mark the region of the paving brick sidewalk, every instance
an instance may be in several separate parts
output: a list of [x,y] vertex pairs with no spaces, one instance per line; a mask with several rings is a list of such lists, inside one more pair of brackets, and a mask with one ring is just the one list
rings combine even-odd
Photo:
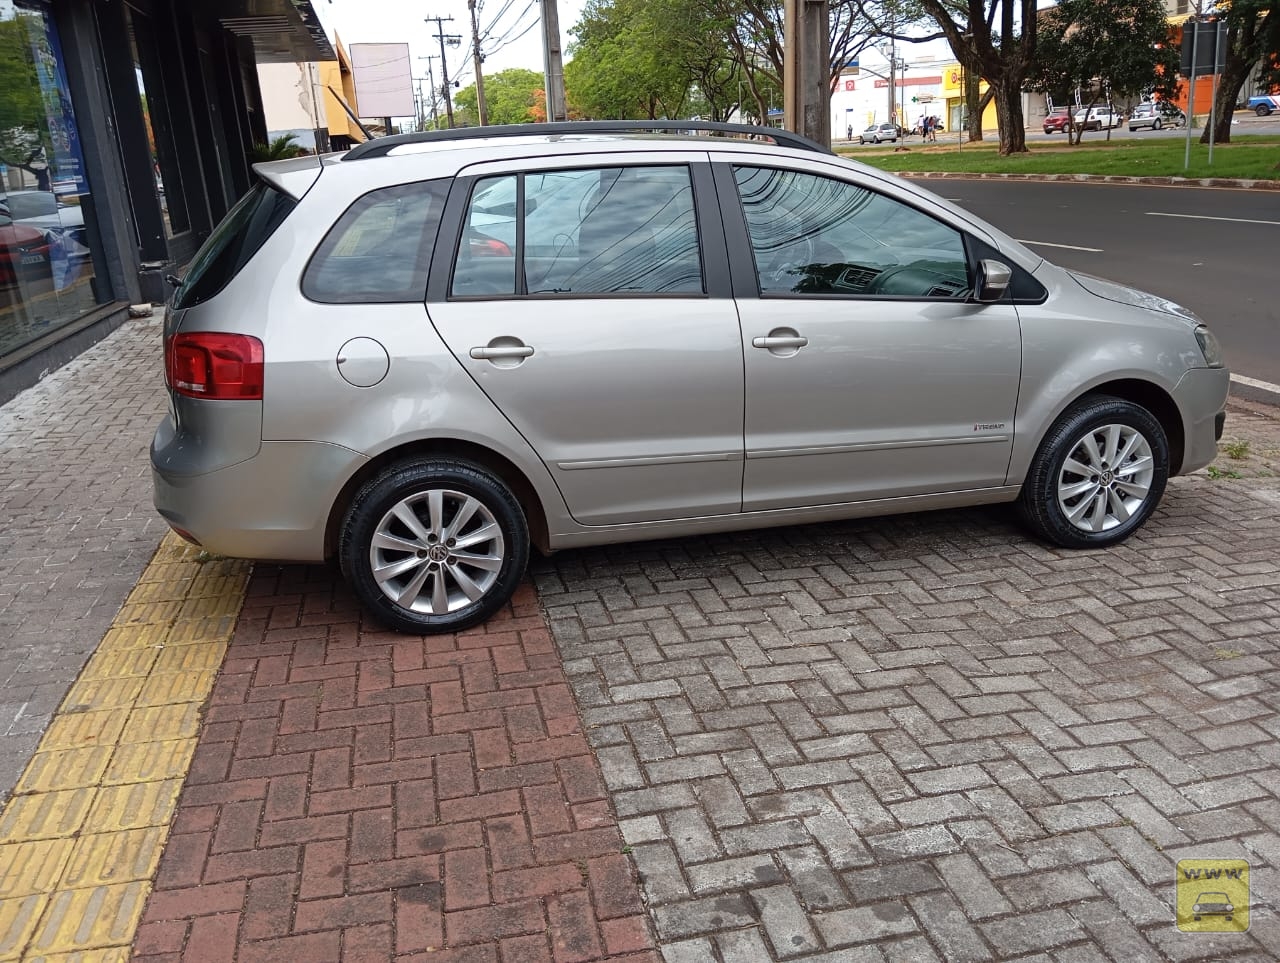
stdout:
[[259,566],[218,682],[135,948],[135,960],[244,961],[515,961],[568,963],[601,959],[657,963],[638,887],[554,647],[529,586],[520,591],[510,612],[460,636],[413,638],[365,628],[352,600],[326,568]]
[[[1028,539],[1001,509],[931,514],[566,553],[535,565],[535,581],[644,888],[666,961],[1040,960],[1273,959],[1279,958],[1280,734],[1280,427],[1273,410],[1234,408],[1226,436],[1250,441],[1249,457],[1173,482],[1158,515],[1137,537],[1108,552],[1062,553]],[[1173,922],[1175,862],[1186,857],[1244,858],[1252,861],[1252,928],[1245,934],[1182,933]]]
[[0,407],[0,639],[0,804],[7,798],[63,696],[102,637],[167,529],[152,507],[148,444],[164,409],[159,318],[130,322],[34,387]]

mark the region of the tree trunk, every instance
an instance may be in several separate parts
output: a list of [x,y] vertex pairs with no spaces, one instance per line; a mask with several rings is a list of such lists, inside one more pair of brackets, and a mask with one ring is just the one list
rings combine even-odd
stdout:
[[1016,153],[1027,152],[1021,96],[1021,86],[1020,77],[1011,77],[1003,73],[987,81],[994,92],[999,130],[999,154],[1005,156]]
[[[1235,49],[1230,49],[1223,73],[1219,79],[1216,101],[1216,116],[1214,126],[1214,142],[1221,144],[1230,142],[1233,109],[1240,91],[1248,77],[1250,65],[1237,55]],[[1209,143],[1210,125],[1207,122],[1200,138],[1201,143]]]
[[973,66],[966,64],[964,83],[964,104],[963,113],[968,125],[968,139],[971,143],[983,141],[982,116],[986,103],[979,96],[981,78],[980,71]]

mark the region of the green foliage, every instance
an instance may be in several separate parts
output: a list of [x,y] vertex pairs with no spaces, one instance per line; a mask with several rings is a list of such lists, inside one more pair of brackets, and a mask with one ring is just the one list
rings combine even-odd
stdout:
[[290,133],[281,135],[275,138],[268,144],[255,144],[248,153],[250,163],[259,163],[292,158],[299,156],[305,151],[296,142],[296,135]]
[[1106,102],[1108,90],[1113,99],[1132,98],[1157,89],[1167,96],[1175,91],[1178,54],[1177,48],[1167,42],[1169,29],[1162,0],[1061,0],[1055,8],[1041,12],[1036,53],[1027,79],[1033,88],[1050,93],[1057,103],[1073,103],[1076,90],[1082,91],[1081,102],[1086,105]]
[[0,163],[30,170],[41,154],[46,162],[53,147],[48,122],[49,110],[57,105],[46,104],[46,96],[52,97],[56,94],[42,91],[36,66],[33,42],[37,44],[40,54],[51,59],[41,31],[33,39],[31,17],[18,16],[13,19],[0,22]]
[[[484,81],[488,124],[496,125],[529,123],[545,118],[544,74],[529,69],[513,68],[485,76]],[[472,118],[478,116],[477,95],[476,88],[474,84],[458,91],[454,99],[455,109],[466,110]]]
[[[647,119],[682,116],[691,80],[675,52],[683,48],[681,34],[689,24],[673,8],[680,6],[683,0],[590,0],[583,12],[583,18],[573,31],[578,38],[573,48],[573,58],[566,67],[566,88],[573,103],[585,116],[596,118]],[[685,18],[697,8],[694,2],[683,2]]]

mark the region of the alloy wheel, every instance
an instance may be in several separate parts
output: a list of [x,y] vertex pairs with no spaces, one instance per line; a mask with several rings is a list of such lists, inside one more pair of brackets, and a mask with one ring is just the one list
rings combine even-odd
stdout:
[[1142,433],[1127,424],[1109,424],[1089,431],[1073,444],[1057,478],[1057,495],[1059,506],[1070,524],[1081,531],[1089,533],[1104,532],[1123,524],[1143,507],[1151,492],[1155,464],[1150,443]]
[[396,605],[423,615],[444,615],[470,606],[489,592],[498,581],[505,557],[506,547],[502,529],[491,509],[474,496],[456,490],[435,488],[415,493],[396,502],[379,521],[368,546],[372,578],[382,593]]

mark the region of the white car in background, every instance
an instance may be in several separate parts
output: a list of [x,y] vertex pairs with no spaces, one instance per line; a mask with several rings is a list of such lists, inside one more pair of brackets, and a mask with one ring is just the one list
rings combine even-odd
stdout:
[[85,236],[84,215],[80,205],[63,203],[52,191],[27,189],[14,191],[0,197],[0,210],[7,214],[14,222],[43,232],[50,245],[64,253],[67,258],[77,260],[88,257],[90,253]]
[[1074,116],[1074,124],[1085,131],[1118,128],[1123,124],[1123,116],[1109,107],[1103,106],[1078,110]]

